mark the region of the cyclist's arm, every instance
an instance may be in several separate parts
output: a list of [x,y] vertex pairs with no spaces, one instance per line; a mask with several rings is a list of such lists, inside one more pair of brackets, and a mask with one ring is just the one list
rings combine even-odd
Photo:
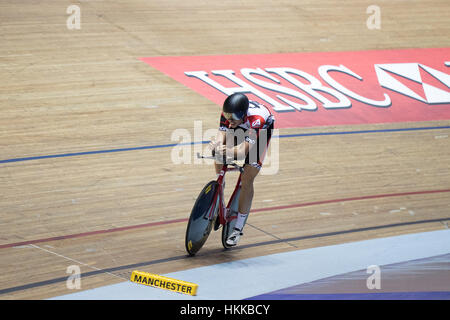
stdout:
[[255,145],[256,141],[257,131],[253,129],[249,129],[251,130],[250,134],[243,142],[236,146],[229,148],[227,148],[225,142],[220,148],[220,150],[222,154],[226,154],[230,156],[232,155],[235,159],[240,160],[244,159],[247,155],[250,149]]
[[210,141],[209,145],[211,150],[213,150],[217,151],[217,147],[224,145],[226,142],[226,133],[228,125],[228,123],[223,114],[222,112],[220,119],[218,131],[214,139]]
[[220,130],[219,129],[216,135],[215,140],[217,144],[217,145],[221,145],[226,144],[226,131]]
[[234,157],[239,160],[245,159],[251,147],[251,143],[250,145],[249,141],[245,141],[240,144],[234,147]]
[[216,134],[216,138],[215,140],[217,145],[222,145],[226,143],[226,134],[229,123],[224,116],[222,112],[220,119],[218,133]]

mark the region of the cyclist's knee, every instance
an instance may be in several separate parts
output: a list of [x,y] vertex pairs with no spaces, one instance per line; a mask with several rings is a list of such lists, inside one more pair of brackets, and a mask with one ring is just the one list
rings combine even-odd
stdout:
[[259,171],[255,168],[247,165],[248,166],[245,166],[244,172],[241,177],[241,187],[247,188],[248,187],[252,187],[253,185],[254,180],[256,177]]
[[222,169],[223,165],[224,164],[220,164],[216,163],[214,165],[216,174],[219,174]]

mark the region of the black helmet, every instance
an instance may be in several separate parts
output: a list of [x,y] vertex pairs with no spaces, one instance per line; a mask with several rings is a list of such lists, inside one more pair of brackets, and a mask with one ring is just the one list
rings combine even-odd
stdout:
[[233,118],[235,120],[239,120],[243,119],[247,112],[249,105],[249,100],[245,94],[239,93],[235,93],[229,96],[228,96],[223,105],[223,111],[225,118],[229,119]]

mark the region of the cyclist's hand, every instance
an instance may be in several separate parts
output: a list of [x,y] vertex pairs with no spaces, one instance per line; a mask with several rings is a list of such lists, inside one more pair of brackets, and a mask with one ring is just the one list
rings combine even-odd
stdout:
[[227,153],[227,149],[226,145],[219,145],[215,147],[216,154],[222,155],[220,156],[225,156]]
[[217,149],[219,143],[216,141],[210,141],[208,147],[210,148],[213,158],[217,152],[218,154]]
[[230,149],[229,148],[228,150],[226,145],[220,145],[216,147],[216,150],[215,157],[221,161],[223,163],[230,163],[234,161],[234,150]]
[[215,149],[218,143],[216,142],[218,141],[213,141],[212,139],[209,143],[208,147],[212,150],[216,150]]

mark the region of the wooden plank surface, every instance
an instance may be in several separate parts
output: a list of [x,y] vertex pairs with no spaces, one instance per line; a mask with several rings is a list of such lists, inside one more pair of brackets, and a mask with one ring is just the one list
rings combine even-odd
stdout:
[[[178,165],[171,162],[171,147],[0,163],[0,245],[31,243],[0,248],[0,290],[11,288],[10,292],[0,295],[0,299],[39,299],[70,293],[65,284],[68,265],[80,265],[83,274],[94,273],[82,279],[82,290],[125,280],[135,264],[143,263],[141,270],[156,273],[167,273],[199,266],[286,251],[358,240],[446,228],[449,218],[450,196],[450,154],[448,129],[439,130],[280,138],[280,168],[278,175],[257,176],[252,212],[240,249],[223,252],[218,233],[212,234],[198,258],[185,258],[184,237],[186,223],[182,221],[137,228],[128,227],[155,222],[185,220],[203,184],[214,178],[213,168],[205,165]],[[68,1],[43,1],[37,2],[4,0],[0,4],[0,81],[0,160],[124,148],[170,144],[172,132],[181,127],[193,132],[194,120],[202,120],[204,128],[216,128],[219,109],[208,100],[137,59],[144,56],[237,54],[443,47],[450,46],[449,2],[445,0],[421,1],[378,1],[382,16],[381,30],[369,30],[366,25],[368,1],[167,1],[81,1],[81,30],[68,30],[66,26]],[[433,122],[371,125],[279,130],[283,134],[450,125],[449,120]],[[129,229],[75,237],[67,236],[122,227]],[[343,201],[337,200],[411,192],[407,195]],[[228,193],[237,174],[231,173],[227,178]],[[288,209],[260,211],[256,210],[291,205]],[[63,239],[36,243],[32,241],[55,237]]]

